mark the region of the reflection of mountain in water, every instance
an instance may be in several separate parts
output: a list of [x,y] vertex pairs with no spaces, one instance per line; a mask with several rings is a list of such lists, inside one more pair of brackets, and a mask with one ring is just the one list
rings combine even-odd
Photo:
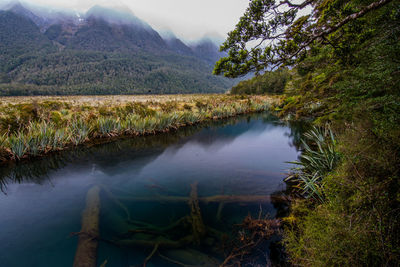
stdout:
[[222,147],[233,142],[238,137],[246,133],[250,133],[254,134],[261,133],[282,123],[276,117],[266,113],[260,113],[262,114],[245,115],[235,118],[229,119],[229,124],[224,121],[217,121],[205,126],[202,130],[187,138],[182,139],[178,144],[171,148],[177,150],[183,145],[189,141],[200,145],[205,148],[211,147],[215,148]]
[[[87,169],[89,165],[94,169],[101,172],[114,175],[124,170],[120,167],[128,164],[131,171],[138,173],[147,165],[162,155],[166,148],[169,147],[169,153],[175,153],[186,144],[189,142],[196,143],[206,149],[212,148],[217,150],[233,142],[235,139],[244,134],[258,134],[282,124],[279,120],[269,114],[263,113],[217,121],[209,122],[189,127],[182,128],[175,132],[166,133],[153,136],[146,136],[135,138],[124,139],[109,143],[87,147],[81,147],[73,150],[60,152],[26,162],[14,163],[0,167],[0,189],[5,192],[8,183],[15,183],[30,182],[38,184],[46,182],[49,173],[71,165],[76,169],[82,168]],[[291,131],[290,136],[299,136],[298,132],[297,127],[290,127]]]

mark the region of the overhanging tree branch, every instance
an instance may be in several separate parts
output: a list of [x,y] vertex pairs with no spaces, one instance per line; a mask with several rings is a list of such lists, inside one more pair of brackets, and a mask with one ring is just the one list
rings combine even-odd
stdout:
[[296,57],[301,51],[305,49],[312,43],[318,39],[322,38],[323,39],[328,35],[336,31],[343,26],[348,23],[363,16],[369,12],[373,10],[377,9],[393,1],[394,0],[380,0],[380,1],[372,3],[360,11],[352,14],[346,17],[338,23],[331,27],[317,34],[312,35],[312,36],[309,41],[308,41],[304,44],[293,54],[286,58],[287,59],[282,60],[282,64],[286,60],[292,59]]
[[393,1],[394,0],[380,0],[380,1],[372,3],[360,11],[352,14],[346,17],[338,23],[337,24],[322,32],[314,36],[313,40],[317,39],[330,34],[337,30],[346,24],[351,21],[359,18],[363,16],[369,12],[373,10],[375,10]]
[[281,1],[280,4],[285,4],[289,6],[290,7],[299,8],[301,9],[313,3],[313,0],[309,0],[304,2],[300,4],[294,4],[291,2],[287,0],[283,0],[285,1]]
[[[337,48],[336,44],[331,42],[329,36],[343,27],[350,22],[358,19],[370,12],[380,8],[394,0],[380,0],[363,7],[359,7],[354,3],[351,8],[360,10],[349,15],[340,18],[343,12],[345,15],[344,6],[349,3],[340,3],[334,12],[329,13],[332,6],[322,6],[326,3],[315,0],[307,0],[298,4],[293,3],[289,0],[284,0],[277,2],[274,0],[252,0],[244,15],[236,26],[236,29],[230,33],[228,38],[221,47],[221,51],[229,51],[229,56],[224,58],[217,62],[214,70],[214,74],[223,74],[228,77],[238,77],[254,70],[258,71],[271,66],[278,67],[284,65],[293,64],[300,55],[304,55],[310,46],[317,41],[321,44],[326,44],[328,43]],[[297,11],[311,5],[314,9],[309,15],[297,18]],[[257,41],[257,45],[252,48],[248,48],[249,41]],[[285,6],[290,9],[280,10],[280,6]],[[340,21],[335,24],[328,23],[328,21]],[[328,10],[328,13],[320,13],[321,10]],[[347,5],[347,11],[350,10]]]

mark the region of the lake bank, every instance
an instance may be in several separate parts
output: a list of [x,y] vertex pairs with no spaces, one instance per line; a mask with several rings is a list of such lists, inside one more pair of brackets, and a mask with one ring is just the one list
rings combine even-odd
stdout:
[[41,156],[57,151],[68,149],[84,144],[115,139],[119,137],[149,135],[176,129],[183,126],[191,125],[209,120],[215,120],[247,113],[264,111],[269,109],[272,104],[280,100],[274,97],[260,96],[249,96],[243,97],[223,95],[165,95],[163,96],[95,96],[73,97],[24,97],[6,98],[0,108],[0,162],[12,161]]

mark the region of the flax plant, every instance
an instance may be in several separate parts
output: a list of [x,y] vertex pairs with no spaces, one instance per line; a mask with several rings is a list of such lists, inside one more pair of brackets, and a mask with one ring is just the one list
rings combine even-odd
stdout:
[[78,120],[74,120],[70,126],[70,136],[68,137],[68,134],[66,134],[66,138],[69,138],[69,140],[76,146],[83,143],[88,140],[89,135],[92,131],[92,127],[91,127],[82,120],[80,119],[76,119]]
[[19,160],[20,159],[25,155],[28,149],[27,143],[29,143],[29,140],[26,140],[26,136],[21,132],[20,132],[15,135],[11,135],[8,139],[9,147],[15,159]]
[[113,118],[107,117],[105,118],[99,118],[97,122],[98,122],[97,126],[100,134],[104,136],[109,136],[109,137],[117,135],[121,129],[121,124],[119,118],[115,119]]
[[[73,99],[67,98],[62,100],[44,101],[40,102],[35,100],[35,104],[24,102],[20,98],[13,100],[16,104],[11,104],[4,108],[0,107],[0,129],[4,135],[0,135],[0,160],[17,160],[30,156],[39,156],[54,151],[83,144],[97,138],[107,138],[125,135],[138,135],[153,134],[178,128],[182,126],[195,124],[207,120],[224,118],[255,111],[259,112],[270,108],[263,102],[266,98],[258,97],[241,98],[224,95],[202,95],[190,96],[174,96],[172,101],[170,96],[152,96],[150,100],[144,97],[144,101],[124,100],[129,97],[120,98],[121,102],[106,101],[107,97],[101,102],[95,102],[90,97]],[[134,99],[141,98],[135,95]]]
[[303,152],[300,156],[300,161],[288,162],[299,166],[291,169],[291,174],[285,180],[285,181],[294,183],[302,195],[307,198],[312,198],[318,202],[324,202],[324,177],[334,170],[340,159],[340,155],[336,150],[336,141],[332,131],[328,126],[324,128],[313,127],[310,131],[304,134],[304,139],[301,140],[303,148]]

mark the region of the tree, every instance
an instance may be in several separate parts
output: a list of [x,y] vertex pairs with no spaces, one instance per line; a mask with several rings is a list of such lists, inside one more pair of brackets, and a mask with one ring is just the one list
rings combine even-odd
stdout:
[[222,58],[215,64],[214,74],[230,77],[236,77],[244,75],[250,72],[259,72],[267,68],[272,69],[282,66],[292,65],[304,58],[313,46],[320,45],[330,45],[334,48],[339,48],[346,39],[345,26],[351,22],[359,19],[371,11],[380,8],[394,0],[381,0],[373,2],[369,0],[354,0],[350,1],[340,0],[306,0],[294,3],[289,0],[251,0],[249,6],[239,21],[234,30],[230,32],[225,42],[221,45],[220,50],[228,52],[228,56]]

